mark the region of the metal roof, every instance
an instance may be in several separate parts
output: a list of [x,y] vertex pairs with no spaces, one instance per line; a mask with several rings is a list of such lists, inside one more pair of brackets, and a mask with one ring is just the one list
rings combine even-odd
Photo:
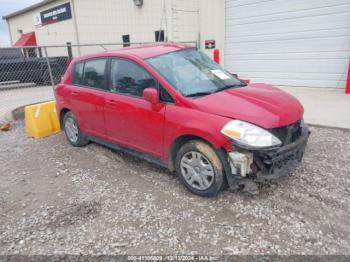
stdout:
[[186,49],[193,48],[192,46],[184,44],[179,43],[167,42],[168,43],[161,42],[157,42],[159,43],[145,44],[131,47],[127,47],[114,50],[98,52],[98,53],[89,54],[81,56],[75,59],[76,62],[81,61],[92,58],[110,56],[124,55],[135,56],[144,60],[145,59],[162,55],[169,53],[178,51]]
[[58,1],[56,0],[44,0],[36,4],[34,4],[25,8],[12,13],[4,16],[3,15],[2,19],[6,20],[13,17],[23,14],[27,12],[35,9],[50,3],[53,2]]

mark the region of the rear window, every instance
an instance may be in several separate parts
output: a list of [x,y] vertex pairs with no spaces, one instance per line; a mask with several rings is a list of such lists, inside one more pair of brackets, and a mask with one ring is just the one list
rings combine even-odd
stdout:
[[84,84],[83,83],[83,75],[84,63],[82,62],[80,63],[78,63],[74,65],[73,74],[73,84],[80,85]]

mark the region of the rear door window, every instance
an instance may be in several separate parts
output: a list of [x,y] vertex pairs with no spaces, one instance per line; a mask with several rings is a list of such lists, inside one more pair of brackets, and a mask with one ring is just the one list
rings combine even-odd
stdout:
[[99,89],[105,89],[106,87],[106,77],[105,73],[106,69],[106,59],[94,59],[92,60],[87,60],[85,63],[83,73],[83,79],[82,84],[85,86],[91,87]]

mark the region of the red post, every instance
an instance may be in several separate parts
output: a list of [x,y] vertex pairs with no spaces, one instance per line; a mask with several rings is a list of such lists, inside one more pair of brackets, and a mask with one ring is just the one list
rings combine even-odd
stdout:
[[218,65],[220,62],[220,54],[219,49],[214,49],[213,56],[214,56],[214,60]]
[[349,59],[348,70],[347,79],[345,92],[346,94],[350,94],[350,61]]

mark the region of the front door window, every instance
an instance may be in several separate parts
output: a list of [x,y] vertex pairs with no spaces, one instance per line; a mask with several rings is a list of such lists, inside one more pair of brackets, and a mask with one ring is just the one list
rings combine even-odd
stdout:
[[139,97],[143,97],[143,89],[150,87],[156,87],[156,82],[154,78],[146,71],[136,64],[130,61],[122,59],[111,59],[111,91],[117,93]]

